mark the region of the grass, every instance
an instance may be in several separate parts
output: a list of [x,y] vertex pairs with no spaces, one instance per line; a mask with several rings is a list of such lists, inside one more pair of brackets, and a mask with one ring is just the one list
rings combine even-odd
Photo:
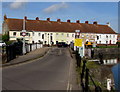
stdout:
[[92,47],[95,48],[118,48],[118,46],[99,46],[97,47]]
[[91,69],[92,68],[98,68],[99,66],[100,65],[96,62],[95,62],[90,61],[86,63],[87,68]]

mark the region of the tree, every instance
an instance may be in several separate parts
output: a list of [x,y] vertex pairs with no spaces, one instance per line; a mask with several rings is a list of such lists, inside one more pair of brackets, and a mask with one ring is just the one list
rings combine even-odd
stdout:
[[2,39],[4,42],[8,42],[9,40],[9,35],[8,34],[4,34],[3,36],[2,34]]

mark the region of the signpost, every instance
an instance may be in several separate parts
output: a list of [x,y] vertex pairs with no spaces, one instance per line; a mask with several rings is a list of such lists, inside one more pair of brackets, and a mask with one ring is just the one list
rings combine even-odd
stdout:
[[22,30],[23,42],[23,55],[26,54],[25,42],[26,30]]
[[75,49],[78,50],[79,53],[82,58],[84,55],[84,44],[83,39],[79,39],[80,34],[80,30],[75,30],[76,34],[74,44],[74,51]]
[[82,46],[82,39],[77,39],[79,38],[75,39],[75,46],[83,47]]

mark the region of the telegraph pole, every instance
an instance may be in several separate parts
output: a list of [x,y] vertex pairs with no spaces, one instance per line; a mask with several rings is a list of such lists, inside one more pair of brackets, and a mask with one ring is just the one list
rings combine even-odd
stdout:
[[25,41],[26,32],[25,27],[25,19],[23,19],[23,28],[22,32],[23,40],[23,55],[26,54]]

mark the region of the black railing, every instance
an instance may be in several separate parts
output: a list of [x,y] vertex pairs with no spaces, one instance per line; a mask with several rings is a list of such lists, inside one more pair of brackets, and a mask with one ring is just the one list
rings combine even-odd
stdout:
[[[82,71],[80,75],[81,83],[82,91],[85,92],[92,92],[90,89],[89,80],[90,82],[90,79],[93,84],[95,88],[94,91],[97,92],[102,92],[102,91],[101,87],[96,85],[89,71],[89,70],[86,65],[87,62],[86,59],[82,60],[81,59],[80,53],[79,55],[77,50],[76,52],[76,56],[77,66],[78,67],[82,69]],[[83,63],[81,67],[81,61]]]

